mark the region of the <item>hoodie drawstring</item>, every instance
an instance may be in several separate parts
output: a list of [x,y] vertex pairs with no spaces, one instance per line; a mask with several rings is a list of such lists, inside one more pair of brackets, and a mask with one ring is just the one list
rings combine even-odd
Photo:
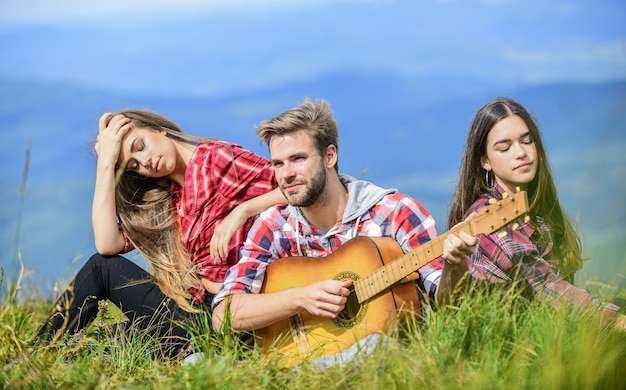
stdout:
[[296,216],[296,242],[298,254],[299,256],[303,256],[302,252],[301,251],[301,246],[299,238],[300,238],[299,232],[300,228],[300,224],[298,219]]

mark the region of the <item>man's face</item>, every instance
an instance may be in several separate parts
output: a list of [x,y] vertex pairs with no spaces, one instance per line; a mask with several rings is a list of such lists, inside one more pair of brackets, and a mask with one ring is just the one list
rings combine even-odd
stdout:
[[326,167],[324,163],[324,159],[319,153],[314,144],[313,140],[304,129],[283,135],[278,135],[271,138],[269,145],[271,160],[275,170],[275,174],[279,187],[286,198],[291,205],[301,207],[310,207],[320,200],[326,185]]

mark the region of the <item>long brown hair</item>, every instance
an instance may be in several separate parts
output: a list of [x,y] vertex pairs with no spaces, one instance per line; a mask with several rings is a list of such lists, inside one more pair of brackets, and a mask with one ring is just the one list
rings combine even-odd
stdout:
[[540,130],[536,120],[530,112],[518,102],[509,98],[498,98],[491,101],[477,111],[470,127],[461,164],[457,185],[453,196],[448,215],[448,227],[452,227],[462,221],[472,204],[482,195],[491,191],[490,185],[487,181],[485,170],[481,167],[481,157],[486,155],[486,142],[489,131],[501,120],[512,115],[517,115],[524,120],[530,132],[537,151],[538,161],[537,173],[527,188],[530,205],[530,216],[535,217],[539,212],[550,230],[555,252],[555,259],[560,260],[560,271],[567,279],[573,279],[574,273],[582,267],[581,247],[580,240],[569,217],[560,204],[551,168],[544,146]]
[[[195,310],[189,302],[187,288],[198,285],[200,280],[192,265],[192,257],[183,244],[178,212],[175,207],[174,196],[171,190],[173,181],[167,177],[155,178],[143,176],[131,171],[126,171],[123,166],[118,168],[116,191],[116,204],[118,216],[122,226],[133,246],[149,263],[153,275],[161,291],[172,299],[183,309],[190,312]],[[194,144],[216,140],[184,134],[176,124],[168,119],[151,111],[134,109],[127,109],[116,112],[111,117],[120,114],[131,119],[134,126],[166,132],[168,137],[176,141]]]

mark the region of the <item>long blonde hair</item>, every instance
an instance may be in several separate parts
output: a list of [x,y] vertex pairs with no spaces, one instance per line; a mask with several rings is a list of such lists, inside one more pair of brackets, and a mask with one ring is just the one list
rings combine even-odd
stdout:
[[[148,261],[153,275],[161,291],[176,302],[181,308],[189,312],[195,311],[188,298],[188,288],[197,286],[201,283],[199,277],[193,266],[192,257],[184,245],[179,220],[179,215],[176,209],[172,190],[172,180],[166,177],[152,178],[140,175],[132,171],[127,171],[122,167],[118,167],[119,174],[115,193],[117,211],[122,227],[136,250]],[[175,123],[151,111],[134,109],[117,111],[111,117],[120,114],[130,118],[134,126],[166,132],[168,137],[176,141],[194,144],[201,142],[214,142],[214,139],[186,135]]]

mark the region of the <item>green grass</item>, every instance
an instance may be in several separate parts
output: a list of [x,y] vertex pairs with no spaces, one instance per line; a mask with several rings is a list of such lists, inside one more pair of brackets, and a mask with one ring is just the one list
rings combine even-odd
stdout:
[[597,314],[556,310],[536,302],[527,302],[511,291],[480,292],[472,290],[457,307],[446,307],[428,315],[425,321],[410,320],[404,330],[405,336],[378,348],[373,354],[343,366],[321,370],[306,362],[293,367],[282,367],[271,359],[266,359],[256,350],[243,350],[232,335],[208,336],[207,318],[201,317],[193,327],[195,345],[206,353],[207,359],[193,366],[181,366],[181,359],[164,359],[158,352],[158,345],[138,331],[127,336],[106,332],[110,324],[120,319],[120,314],[113,305],[104,304],[96,321],[84,332],[63,339],[55,345],[31,349],[29,341],[48,310],[50,302],[39,299],[17,302],[8,294],[0,309],[0,388],[150,388],[184,389],[205,388],[234,389],[246,388],[341,389],[365,388],[370,389],[615,389],[626,388],[626,335],[608,328],[599,328]]

